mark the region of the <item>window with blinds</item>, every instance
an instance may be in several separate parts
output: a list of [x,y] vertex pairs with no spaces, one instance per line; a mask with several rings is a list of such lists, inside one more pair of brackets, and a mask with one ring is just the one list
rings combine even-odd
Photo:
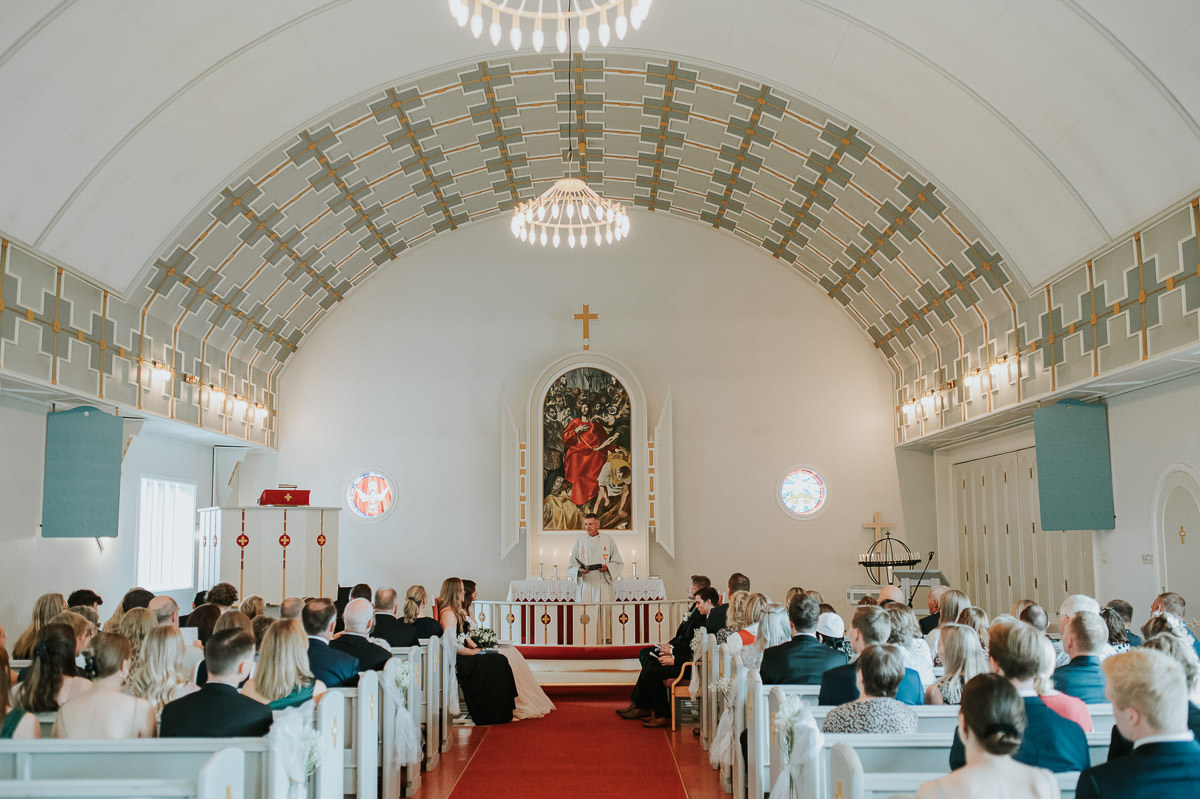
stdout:
[[153,592],[192,588],[193,579],[194,537],[196,514],[196,484],[143,476],[140,481],[137,562],[137,585]]

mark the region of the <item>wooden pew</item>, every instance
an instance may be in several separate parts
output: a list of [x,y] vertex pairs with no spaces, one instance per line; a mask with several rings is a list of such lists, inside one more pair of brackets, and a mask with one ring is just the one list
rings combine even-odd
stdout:
[[68,779],[57,778],[43,779],[0,779],[0,797],[103,797],[119,799],[135,796],[145,799],[165,799],[169,797],[194,797],[198,799],[245,799],[244,770],[245,753],[240,749],[229,747],[217,751],[206,760],[195,777],[182,777],[155,779],[139,778],[124,778],[100,779],[90,778]]
[[[218,752],[228,749],[239,753],[237,771],[216,769],[215,775],[223,778],[218,796],[224,797],[226,785],[233,796],[286,799],[286,778],[277,772],[265,738],[168,738],[164,739],[99,740],[60,739],[0,741],[0,783],[45,783],[49,781],[95,783],[108,783],[111,788],[123,783],[129,786],[124,793],[108,794],[101,792],[94,795],[155,796],[149,785],[175,781],[177,789],[185,792],[170,795],[188,795],[179,785],[198,781],[195,777]],[[10,786],[0,796],[19,796],[25,793]],[[145,791],[132,789],[135,784],[146,787]],[[227,758],[217,763],[230,763]]]

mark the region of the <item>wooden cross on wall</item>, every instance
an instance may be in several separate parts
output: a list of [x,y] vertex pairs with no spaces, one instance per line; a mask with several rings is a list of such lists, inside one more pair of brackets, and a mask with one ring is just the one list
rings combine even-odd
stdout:
[[894,528],[893,524],[881,521],[881,512],[875,512],[873,522],[864,523],[864,528],[870,528],[874,529],[875,535],[875,541],[879,541],[882,538],[884,530]]
[[590,350],[590,321],[598,319],[598,314],[590,313],[588,304],[583,304],[582,309],[582,313],[577,313],[573,315],[574,320],[583,322],[582,334],[583,336],[583,350]]

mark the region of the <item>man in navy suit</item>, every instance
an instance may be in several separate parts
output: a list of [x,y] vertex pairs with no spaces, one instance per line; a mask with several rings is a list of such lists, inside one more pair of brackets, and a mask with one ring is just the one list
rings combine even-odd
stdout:
[[1136,649],[1110,657],[1104,663],[1107,696],[1112,702],[1115,723],[1123,737],[1134,741],[1132,753],[1081,772],[1076,790],[1076,799],[1092,799],[1152,797],[1156,799],[1181,799],[1195,797],[1200,783],[1200,748],[1187,725],[1188,691],[1182,667],[1168,656],[1154,650]]
[[1100,656],[1107,642],[1108,632],[1107,624],[1098,614],[1087,610],[1080,610],[1062,625],[1063,647],[1070,659],[1066,665],[1060,666],[1053,672],[1053,686],[1061,692],[1078,698],[1088,704],[1101,704],[1106,702],[1104,690],[1104,674],[1101,668]]
[[332,638],[337,610],[333,602],[323,597],[307,601],[301,614],[301,620],[309,639],[308,653],[310,669],[315,679],[320,680],[328,687],[351,686],[357,685],[358,673],[358,662],[357,658],[331,648],[329,643]]
[[168,703],[163,707],[160,733],[161,737],[255,737],[265,735],[272,724],[272,711],[268,706],[240,693],[237,686],[249,677],[254,664],[255,643],[253,635],[231,628],[214,633],[206,644],[204,651],[209,677],[200,690]]
[[[857,608],[851,620],[849,637],[852,649],[857,654],[868,646],[886,643],[891,634],[891,625],[886,611],[878,606],[866,605]],[[855,664],[849,663],[826,671],[820,682],[821,687],[818,701],[820,705],[839,705],[858,699]],[[899,701],[912,705],[924,704],[924,695],[918,674],[915,670],[907,668],[895,697]],[[766,658],[764,652],[764,684],[766,681],[765,674]]]
[[[1186,602],[1182,596],[1174,592],[1167,592],[1157,596],[1151,607],[1152,615],[1168,614],[1174,616],[1182,622],[1186,615]],[[1200,657],[1200,641],[1190,629],[1181,624],[1189,637],[1195,651]]]
[[832,668],[845,664],[847,659],[844,654],[819,641],[815,633],[820,614],[818,601],[807,593],[797,593],[788,605],[788,616],[795,635],[790,641],[765,649],[760,669],[760,676],[764,684],[820,684],[822,675]]
[[374,620],[374,610],[370,601],[363,598],[354,598],[348,603],[343,613],[344,632],[329,644],[332,649],[353,656],[358,660],[358,672],[370,670],[381,671],[392,656],[390,650],[373,643],[368,637]]
[[[989,657],[993,670],[1008,678],[1023,698],[1027,721],[1020,747],[1013,757],[1020,763],[1057,772],[1079,771],[1090,766],[1090,757],[1086,735],[1080,725],[1051,710],[1038,696],[1032,684],[1039,671],[1042,634],[1026,622],[1008,624],[1000,623],[992,626],[989,638]],[[965,751],[956,729],[949,759],[951,770],[966,765]]]

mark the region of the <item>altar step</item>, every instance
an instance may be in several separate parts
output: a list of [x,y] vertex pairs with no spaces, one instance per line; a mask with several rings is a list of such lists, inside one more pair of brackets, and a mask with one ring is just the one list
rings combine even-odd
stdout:
[[552,646],[519,646],[539,683],[546,686],[591,685],[632,685],[636,681],[641,668],[636,656],[641,646],[590,646],[586,647]]

